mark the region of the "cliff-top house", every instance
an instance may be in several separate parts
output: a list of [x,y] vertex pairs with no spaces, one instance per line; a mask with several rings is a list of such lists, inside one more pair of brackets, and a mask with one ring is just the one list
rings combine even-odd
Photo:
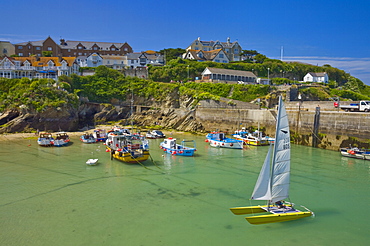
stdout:
[[[202,57],[197,54],[199,54],[203,55],[204,53],[209,52],[214,53],[214,51],[218,50],[222,50],[222,51],[225,55],[227,57],[228,61],[240,61],[241,59],[240,55],[242,52],[242,48],[238,42],[239,41],[230,42],[230,38],[228,38],[226,42],[216,41],[203,41],[199,38],[195,40],[186,48],[186,52],[183,56],[184,59],[195,59],[200,61],[205,56]],[[218,59],[219,61],[217,62],[225,62],[226,60],[227,59],[220,60],[222,59]],[[190,56],[189,53],[193,53]],[[202,53],[198,52],[202,51]]]

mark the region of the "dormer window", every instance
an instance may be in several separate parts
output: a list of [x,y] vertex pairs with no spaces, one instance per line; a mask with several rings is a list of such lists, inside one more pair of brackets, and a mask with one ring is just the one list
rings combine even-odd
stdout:
[[82,46],[78,46],[78,49],[83,49],[83,47]]

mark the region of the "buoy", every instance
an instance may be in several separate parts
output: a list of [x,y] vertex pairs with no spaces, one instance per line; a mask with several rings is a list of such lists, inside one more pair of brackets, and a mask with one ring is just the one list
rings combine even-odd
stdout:
[[232,142],[230,145],[231,146],[233,146]]

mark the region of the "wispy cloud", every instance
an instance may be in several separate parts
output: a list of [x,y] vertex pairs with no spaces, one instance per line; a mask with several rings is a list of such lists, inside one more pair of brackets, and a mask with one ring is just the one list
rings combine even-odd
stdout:
[[9,41],[9,42],[14,44],[22,42],[32,41],[43,40],[47,38],[47,36],[43,35],[26,35],[8,34],[4,34],[0,33],[0,40],[3,41]]
[[[291,56],[287,57],[283,57],[283,60],[288,61],[298,61],[320,66],[327,64],[337,68],[341,69],[355,77],[360,79],[366,84],[370,85],[370,58],[363,58],[341,57],[331,57],[309,56]],[[279,59],[281,58],[276,58]]]

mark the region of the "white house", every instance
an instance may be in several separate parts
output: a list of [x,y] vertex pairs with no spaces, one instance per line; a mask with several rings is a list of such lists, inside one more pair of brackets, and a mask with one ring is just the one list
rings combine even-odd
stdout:
[[125,68],[125,56],[107,55],[102,55],[103,60],[102,61],[104,66],[117,70],[121,70]]
[[87,55],[86,62],[86,66],[89,67],[97,67],[101,65],[103,65],[103,60],[102,56],[97,53],[94,53],[92,54],[88,56]]
[[306,74],[303,79],[304,82],[314,82],[327,83],[329,82],[329,78],[326,72],[320,72],[318,73],[310,72]]

